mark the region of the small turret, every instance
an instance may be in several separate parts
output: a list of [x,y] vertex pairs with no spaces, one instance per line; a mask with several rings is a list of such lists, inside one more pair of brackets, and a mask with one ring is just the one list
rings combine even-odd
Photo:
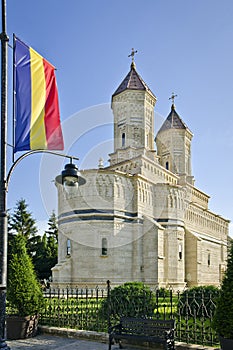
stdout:
[[155,96],[141,77],[136,70],[136,66],[134,60],[134,56],[137,51],[132,48],[132,53],[128,56],[133,58],[132,59],[129,72],[116,90],[112,96],[112,108],[114,116],[114,152],[130,147],[139,149],[140,148],[145,148],[148,150],[154,150],[154,107],[156,102],[156,98]]
[[191,142],[193,134],[192,133],[187,126],[180,117],[175,108],[174,99],[177,95],[172,94],[172,101],[171,110],[167,118],[159,130],[155,139],[157,147],[157,153],[160,158],[160,164],[168,170],[180,176],[186,182],[192,183],[193,181],[191,170]]

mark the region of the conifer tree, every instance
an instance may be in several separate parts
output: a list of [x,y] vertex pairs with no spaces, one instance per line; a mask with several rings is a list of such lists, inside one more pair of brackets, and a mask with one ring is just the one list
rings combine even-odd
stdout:
[[16,234],[18,235],[19,234],[26,238],[28,252],[32,257],[34,253],[36,248],[36,242],[38,239],[38,235],[36,235],[38,232],[35,219],[32,217],[32,213],[28,211],[28,205],[25,200],[26,199],[21,199],[16,202],[16,206],[13,213],[9,215],[8,225],[9,239],[10,241],[12,236],[12,235]]
[[25,200],[26,199],[21,199],[16,202],[16,206],[12,215],[9,216],[9,225],[8,225],[10,234],[11,233],[20,234],[24,236],[27,240],[38,232],[35,219],[33,219],[32,214],[32,213],[28,211],[28,205]]
[[48,221],[48,224],[49,228],[46,232],[48,235],[55,238],[56,243],[58,243],[58,231],[57,218],[55,212],[53,211]]
[[18,234],[13,236],[10,242],[9,248],[9,252],[8,259],[9,257],[8,268],[8,277],[7,300],[10,306],[18,315],[23,316],[34,315],[39,312],[43,302],[43,297],[40,285],[37,279],[31,259],[27,251],[26,246],[26,239],[22,234]]
[[221,286],[219,299],[218,299],[215,313],[214,318],[213,325],[218,334],[223,337],[233,339],[233,241],[231,241],[230,246],[230,250],[228,254],[227,269]]
[[48,279],[51,275],[51,268],[55,266],[57,262],[58,248],[58,229],[56,216],[54,211],[53,211],[48,221],[48,229],[40,239],[37,243],[37,248],[35,253],[33,256],[33,262],[38,276],[40,280]]
[[13,240],[15,235],[20,235],[24,237],[26,242],[26,245],[28,253],[32,259],[35,271],[39,280],[48,279],[51,275],[51,268],[56,265],[57,261],[58,241],[58,231],[57,220],[54,210],[48,220],[48,229],[43,236],[39,235],[36,225],[36,222],[32,215],[32,213],[28,211],[28,205],[24,199],[20,199],[16,204],[13,214],[10,214],[8,224],[9,242]]

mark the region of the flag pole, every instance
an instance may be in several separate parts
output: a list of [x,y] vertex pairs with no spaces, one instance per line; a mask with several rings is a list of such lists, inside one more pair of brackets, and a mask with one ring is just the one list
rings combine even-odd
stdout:
[[7,130],[7,84],[8,52],[8,43],[9,39],[6,32],[6,0],[2,0],[2,33],[0,34],[1,46],[1,125],[0,168],[0,237],[0,349],[5,350],[10,350],[6,343],[6,291],[7,267],[7,207],[6,202],[7,198],[6,183],[6,174]]
[[13,88],[13,105],[12,110],[13,108],[12,115],[13,120],[12,124],[13,126],[12,135],[12,146],[13,144],[12,151],[12,161],[14,164],[15,158],[14,148],[15,146],[15,35],[13,32],[13,68]]

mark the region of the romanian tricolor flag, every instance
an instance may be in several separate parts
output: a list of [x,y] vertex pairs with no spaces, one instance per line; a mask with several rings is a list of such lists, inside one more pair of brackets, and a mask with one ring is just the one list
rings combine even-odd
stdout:
[[14,36],[14,83],[15,105],[15,139],[14,152],[28,150],[46,149],[51,150],[60,150],[64,149],[63,139],[60,120],[58,97],[55,74],[55,68],[33,49]]

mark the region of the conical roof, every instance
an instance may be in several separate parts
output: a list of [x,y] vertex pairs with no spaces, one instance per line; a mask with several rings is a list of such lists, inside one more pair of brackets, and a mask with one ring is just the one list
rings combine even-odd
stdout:
[[128,89],[129,90],[138,90],[147,91],[149,92],[156,98],[155,96],[137,72],[136,69],[135,63],[133,61],[131,64],[131,68],[129,72],[125,78],[116,90],[112,96],[114,96]]
[[168,116],[164,123],[162,125],[158,133],[165,130],[172,129],[188,129],[188,128],[184,122],[182,120],[178,114],[175,109],[175,105],[173,104],[172,103],[171,110],[171,111]]

